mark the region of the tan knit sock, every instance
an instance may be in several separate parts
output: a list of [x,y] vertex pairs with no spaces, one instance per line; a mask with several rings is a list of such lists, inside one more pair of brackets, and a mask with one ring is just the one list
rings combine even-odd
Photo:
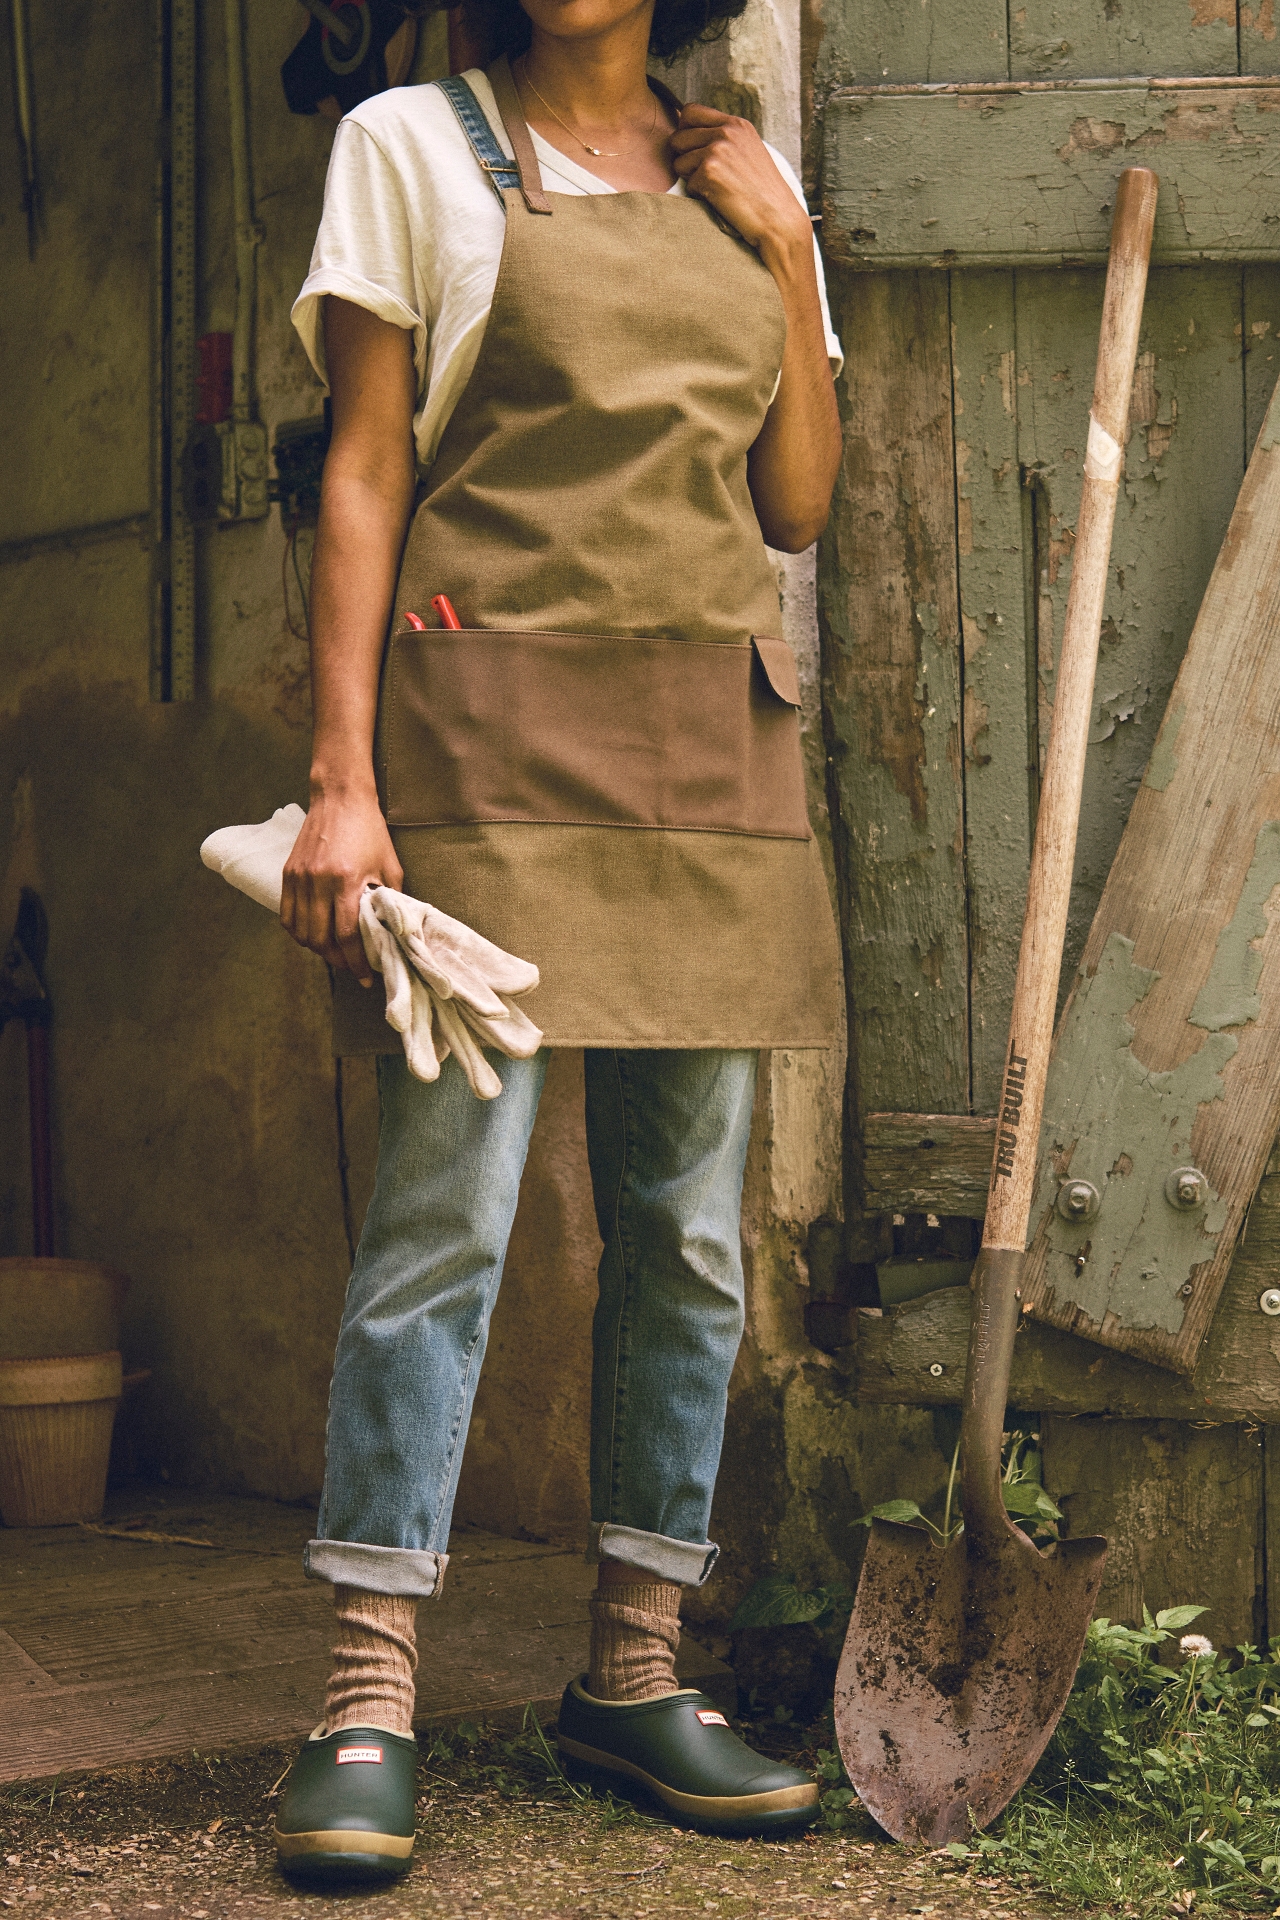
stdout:
[[334,1586],[336,1638],[325,1701],[325,1729],[328,1734],[350,1726],[374,1726],[407,1736],[411,1734],[415,1694],[413,1677],[417,1662],[415,1632],[416,1598],[381,1594],[345,1585]]
[[680,1640],[679,1611],[681,1586],[664,1582],[640,1584],[611,1584],[597,1590],[588,1603],[591,1620],[588,1690],[594,1698],[618,1702],[646,1700],[670,1693],[679,1687],[673,1660]]

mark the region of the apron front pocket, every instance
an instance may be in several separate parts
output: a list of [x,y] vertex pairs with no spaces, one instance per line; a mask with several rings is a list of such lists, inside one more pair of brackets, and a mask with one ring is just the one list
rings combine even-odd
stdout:
[[796,667],[787,642],[763,636],[746,646],[652,638],[464,629],[403,632],[393,639],[384,699],[386,817],[393,826],[442,826],[510,822],[699,830],[809,840],[801,755]]

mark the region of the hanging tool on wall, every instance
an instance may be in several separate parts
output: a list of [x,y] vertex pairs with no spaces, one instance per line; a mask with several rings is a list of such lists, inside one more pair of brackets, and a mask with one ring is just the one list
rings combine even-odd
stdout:
[[34,260],[37,242],[42,226],[42,217],[35,140],[34,103],[31,70],[27,0],[11,0],[12,55],[18,138],[23,185],[22,196],[27,225],[29,258]]
[[318,113],[335,120],[365,99],[404,83],[414,59],[420,18],[431,9],[426,0],[333,0],[301,0],[313,17],[304,35],[280,69],[289,110],[302,116]]
[[15,929],[0,959],[0,1031],[10,1019],[21,1019],[26,1026],[31,1170],[33,1255],[39,1258],[51,1257],[55,1253],[50,1102],[49,1028],[52,1008],[42,975],[48,940],[48,919],[39,895],[30,887],[22,887]]
[[1156,207],[1158,177],[1144,168],[1122,171],[1117,191],[1081,500],[1013,1004],[1005,1082],[981,1248],[972,1279],[973,1303],[960,1440],[964,1531],[940,1553],[924,1530],[875,1519],[836,1682],[834,1724],[849,1779],[876,1820],[897,1838],[938,1848],[994,1820],[1027,1778],[1052,1734],[1073,1683],[1105,1560],[1105,1540],[1068,1537],[1046,1556],[1011,1522],[1001,1492],[1001,1451],[1012,1355],[1022,1302],[1027,1227],[1037,1174],[1037,1152],[1067,916],[1104,599]]

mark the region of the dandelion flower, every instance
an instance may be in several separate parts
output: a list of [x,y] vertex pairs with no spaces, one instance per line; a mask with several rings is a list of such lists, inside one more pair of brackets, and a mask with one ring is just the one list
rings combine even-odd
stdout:
[[1197,1634],[1188,1634],[1181,1637],[1179,1644],[1181,1652],[1191,1657],[1208,1657],[1213,1655],[1215,1650],[1211,1642],[1207,1637]]

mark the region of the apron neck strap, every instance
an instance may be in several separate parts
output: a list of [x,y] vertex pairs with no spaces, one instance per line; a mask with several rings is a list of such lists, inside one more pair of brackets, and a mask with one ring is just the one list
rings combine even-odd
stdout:
[[551,215],[553,209],[542,185],[541,174],[508,60],[505,53],[486,71],[500,115],[512,146],[519,175],[522,195],[527,209],[532,213]]
[[669,87],[652,75],[647,75],[647,82],[650,89],[678,123],[679,117],[683,110],[684,103]]

